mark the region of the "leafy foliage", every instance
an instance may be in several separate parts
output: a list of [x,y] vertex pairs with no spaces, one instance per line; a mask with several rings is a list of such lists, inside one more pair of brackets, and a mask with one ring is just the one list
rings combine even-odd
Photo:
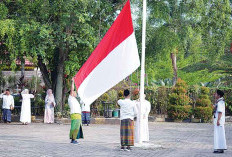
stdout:
[[[146,44],[146,71],[148,74],[149,80],[152,84],[153,80],[162,80],[173,77],[173,72],[170,53],[176,53],[177,57],[178,76],[186,81],[190,85],[198,84],[201,82],[212,82],[224,76],[226,71],[231,71],[231,62],[223,63],[232,55],[228,54],[232,37],[231,27],[232,29],[231,10],[231,1],[227,0],[210,1],[198,0],[193,1],[183,0],[167,0],[163,1],[157,0],[150,0],[148,3],[148,15]],[[141,18],[140,16],[136,22],[140,24],[136,29],[137,32],[141,32]],[[137,38],[139,45],[141,42],[141,38],[140,34],[137,34]],[[222,57],[225,55],[229,57]]]
[[125,2],[121,0],[113,1],[102,1],[90,0],[86,1],[82,0],[56,0],[52,1],[48,0],[40,0],[30,1],[22,0],[10,1],[0,1],[0,49],[1,61],[3,65],[10,65],[14,71],[16,68],[16,59],[23,60],[25,56],[31,58],[35,65],[39,65],[47,88],[53,88],[58,106],[60,107],[64,102],[64,97],[68,81],[72,78],[81,67],[112,23],[116,14],[116,10],[121,9],[121,5]]
[[189,105],[191,101],[188,95],[187,94],[187,86],[186,82],[182,80],[179,78],[177,81],[176,85],[174,86],[172,90],[173,92],[169,97],[170,106],[168,106],[168,110],[167,108],[169,118],[171,118],[181,120],[191,117],[190,116],[192,106],[190,105]]
[[207,122],[211,120],[212,119],[212,115],[213,107],[211,100],[209,98],[210,89],[207,87],[201,87],[201,89],[200,93],[199,98],[196,103],[196,107],[194,109],[194,117],[197,118],[201,119],[203,122]]

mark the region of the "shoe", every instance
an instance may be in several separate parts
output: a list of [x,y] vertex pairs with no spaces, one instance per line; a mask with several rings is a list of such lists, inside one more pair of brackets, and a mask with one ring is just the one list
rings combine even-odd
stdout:
[[127,148],[124,150],[128,151],[131,151],[131,149],[128,145]]
[[224,150],[214,150],[213,154],[214,153],[224,153]]
[[78,142],[76,140],[72,142],[74,144],[78,144]]
[[125,149],[123,145],[120,150],[120,151],[124,151]]

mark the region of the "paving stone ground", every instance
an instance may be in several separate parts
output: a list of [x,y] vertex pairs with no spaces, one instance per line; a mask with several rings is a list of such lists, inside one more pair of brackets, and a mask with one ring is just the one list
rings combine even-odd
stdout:
[[70,144],[68,137],[70,125],[66,124],[50,124],[34,123],[26,126],[18,123],[5,124],[1,123],[0,126],[0,157],[83,157],[150,157],[227,157],[232,157],[232,123],[226,123],[226,133],[228,149],[224,154],[213,154],[213,128],[212,124],[186,123],[161,123],[154,122],[149,123],[150,131],[150,143],[153,144],[162,146],[162,148],[135,148],[135,146],[131,152],[120,151],[119,129],[119,125],[97,125],[83,126],[85,139],[80,141],[80,144],[76,145]]

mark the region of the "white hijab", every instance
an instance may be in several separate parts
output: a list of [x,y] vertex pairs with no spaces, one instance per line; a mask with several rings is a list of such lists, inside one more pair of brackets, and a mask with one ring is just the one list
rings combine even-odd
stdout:
[[54,103],[54,106],[56,104],[55,101],[55,99],[51,89],[48,89],[46,93],[47,93],[46,98],[44,98],[49,100],[49,101]]
[[29,90],[28,89],[24,89],[21,93],[22,94],[29,94]]

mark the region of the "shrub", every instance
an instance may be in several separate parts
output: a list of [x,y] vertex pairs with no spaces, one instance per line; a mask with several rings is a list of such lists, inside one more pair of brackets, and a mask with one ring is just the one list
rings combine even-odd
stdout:
[[179,105],[183,106],[185,105],[189,105],[190,101],[190,99],[188,95],[187,94],[187,88],[186,90],[187,86],[186,84],[183,80],[179,79],[178,80],[175,86],[175,88],[174,86],[172,91],[174,92],[171,95],[170,93],[169,100],[170,104],[173,105]]
[[172,90],[173,92],[169,97],[169,101],[171,106],[167,107],[169,108],[167,109],[169,118],[180,120],[186,119],[190,117],[191,113],[191,108],[192,108],[190,104],[190,99],[188,95],[187,94],[187,85],[184,81],[179,78],[175,86]]
[[173,90],[174,93],[180,94],[184,94],[188,91],[183,87],[174,87]]
[[212,119],[212,115],[213,107],[196,107],[194,110],[194,114],[195,118],[198,118],[202,120],[202,122],[208,122]]
[[159,87],[157,90],[158,96],[157,94],[157,99],[158,113],[165,114],[163,113],[167,113],[167,109],[168,99],[167,95],[168,91],[166,90],[169,88],[163,87]]
[[184,87],[182,88],[187,89],[188,86],[187,85],[185,81],[180,79],[179,77],[175,86],[175,87],[179,88],[177,87]]
[[172,119],[178,120],[182,120],[190,118],[190,117],[192,110],[192,106],[190,105],[181,106],[179,105],[170,105],[167,110],[168,110],[168,117]]
[[188,105],[189,105],[190,101],[190,99],[187,95],[183,94],[179,95],[178,94],[177,105],[183,105],[181,106]]
[[204,95],[208,95],[210,93],[210,89],[207,87],[201,87],[201,93]]
[[170,93],[169,100],[170,104],[175,105],[177,104],[178,96],[178,94],[176,93],[172,93],[171,95]]
[[209,99],[198,99],[196,103],[197,106],[202,107],[209,107],[211,104],[211,100]]
[[118,93],[118,99],[123,99],[124,97],[124,91],[122,90],[121,89]]
[[203,123],[204,122],[208,122],[210,121],[212,117],[212,113],[213,109],[211,100],[209,98],[209,92],[210,92],[209,88],[205,87],[201,87],[200,94],[199,98],[196,103],[196,107],[194,109],[194,117],[197,118],[201,119]]
[[101,96],[101,100],[104,101],[108,101],[109,99],[109,94],[105,93]]
[[68,104],[64,104],[64,106],[62,116],[66,118],[68,118],[70,115],[70,108]]
[[199,99],[209,99],[209,96],[207,95],[201,95],[200,94]]

